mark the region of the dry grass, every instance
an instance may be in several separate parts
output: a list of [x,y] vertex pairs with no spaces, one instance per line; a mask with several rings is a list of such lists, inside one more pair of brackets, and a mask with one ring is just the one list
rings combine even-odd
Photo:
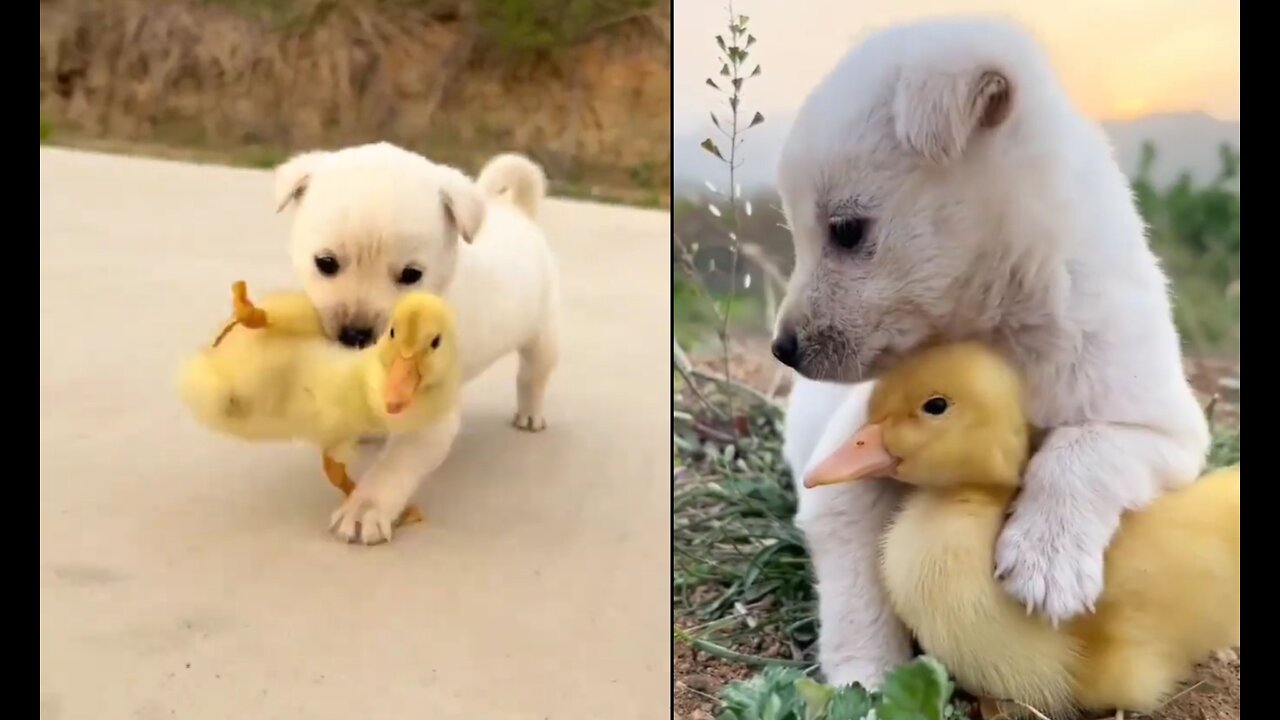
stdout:
[[41,116],[55,134],[223,151],[258,146],[280,152],[385,139],[422,151],[436,159],[471,168],[499,149],[526,151],[547,166],[551,176],[576,185],[637,186],[666,197],[669,180],[669,38],[655,21],[638,16],[557,53],[509,59],[476,50],[471,24],[435,11],[430,3],[276,2],[305,10],[303,22],[281,23],[222,4],[185,0],[49,0],[40,4]]

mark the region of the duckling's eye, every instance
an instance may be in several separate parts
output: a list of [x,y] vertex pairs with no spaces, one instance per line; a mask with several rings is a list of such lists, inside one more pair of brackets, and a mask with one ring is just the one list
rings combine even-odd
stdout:
[[936,396],[928,399],[923,405],[921,409],[925,414],[933,416],[942,416],[949,408],[949,403],[946,398],[940,396]]
[[441,336],[438,334],[432,338],[430,345],[432,349],[437,349],[441,342]]
[[314,257],[314,264],[320,274],[326,277],[332,277],[338,274],[341,268],[339,261],[334,257],[330,255],[322,255]]
[[393,326],[389,331],[389,338],[391,339],[395,339],[395,331]]
[[403,285],[413,285],[419,282],[423,276],[423,271],[419,268],[410,266],[402,269],[396,279],[397,283]]

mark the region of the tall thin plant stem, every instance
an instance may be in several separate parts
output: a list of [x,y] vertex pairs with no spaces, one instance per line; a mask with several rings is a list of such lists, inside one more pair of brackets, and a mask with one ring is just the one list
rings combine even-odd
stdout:
[[[731,108],[731,128],[728,164],[729,224],[732,229],[729,234],[731,242],[730,247],[732,255],[730,274],[730,290],[725,305],[720,333],[723,357],[724,375],[727,381],[732,382],[730,358],[730,348],[729,325],[737,290],[739,247],[738,231],[739,223],[736,186],[736,161],[738,144],[738,106],[739,88],[741,83],[739,62],[734,58],[730,64],[732,69],[731,84],[735,87],[730,104]],[[733,47],[737,45],[738,31],[733,10],[732,0],[728,4],[728,13]],[[730,417],[736,416],[733,397],[731,393],[728,397]]]

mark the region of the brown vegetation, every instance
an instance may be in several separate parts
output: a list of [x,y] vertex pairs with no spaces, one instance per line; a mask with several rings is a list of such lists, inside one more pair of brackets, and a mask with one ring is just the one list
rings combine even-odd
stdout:
[[264,4],[189,0],[45,0],[40,3],[40,116],[60,135],[210,149],[266,148],[279,157],[283,152],[386,139],[472,170],[490,153],[510,149],[527,152],[545,164],[553,178],[565,182],[644,188],[666,196],[670,173],[670,10],[662,6],[612,17],[559,47],[511,50],[489,43],[467,0],[429,2],[278,0]]

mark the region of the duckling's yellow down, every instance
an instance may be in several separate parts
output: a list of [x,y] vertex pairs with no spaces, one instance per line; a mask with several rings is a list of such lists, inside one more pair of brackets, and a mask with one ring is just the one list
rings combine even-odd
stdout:
[[994,547],[1028,458],[1031,433],[1022,412],[1020,379],[1000,357],[978,345],[962,344],[928,350],[882,377],[871,399],[870,424],[854,437],[880,439],[889,464],[879,469],[915,486],[883,539],[882,570],[891,604],[925,650],[947,666],[961,687],[977,695],[1023,702],[1054,718],[1069,717],[1079,709],[1151,711],[1158,707],[1195,664],[1214,650],[1239,644],[1239,465],[1210,473],[1186,488],[1167,494],[1142,510],[1126,514],[1105,556],[1104,588],[1095,612],[1055,628],[1042,617],[1030,615],[1006,594],[994,576]]
[[[442,299],[422,293],[406,294],[396,306],[389,329],[374,346],[361,350],[346,349],[325,339],[319,315],[303,293],[284,293],[265,298],[259,306],[267,319],[267,327],[255,328],[234,321],[214,345],[185,362],[179,380],[180,395],[197,420],[211,429],[247,440],[305,440],[333,450],[364,435],[412,430],[436,420],[456,404],[461,383],[452,313]],[[390,365],[397,354],[416,357],[421,380],[408,406],[401,412],[389,413],[384,393]]]

